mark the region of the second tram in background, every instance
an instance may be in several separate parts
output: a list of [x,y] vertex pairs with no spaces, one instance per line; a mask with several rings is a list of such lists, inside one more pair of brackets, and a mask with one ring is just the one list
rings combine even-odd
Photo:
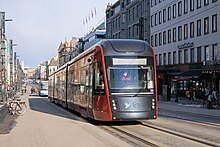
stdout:
[[156,78],[156,66],[154,52],[152,47],[147,42],[139,40],[123,39],[106,39],[99,42],[66,64],[61,67],[55,72],[49,76],[49,84],[48,97],[51,101],[78,112],[85,117],[91,118],[96,120],[105,121],[125,121],[147,119],[156,119],[158,116],[158,108]]

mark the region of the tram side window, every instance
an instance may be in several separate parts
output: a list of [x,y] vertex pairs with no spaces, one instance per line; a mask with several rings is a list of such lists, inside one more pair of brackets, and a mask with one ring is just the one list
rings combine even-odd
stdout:
[[103,73],[102,69],[101,62],[96,62],[94,65],[95,72],[94,76],[95,82],[94,87],[94,91],[95,93],[93,94],[99,95],[103,95],[105,94],[104,85],[104,80]]

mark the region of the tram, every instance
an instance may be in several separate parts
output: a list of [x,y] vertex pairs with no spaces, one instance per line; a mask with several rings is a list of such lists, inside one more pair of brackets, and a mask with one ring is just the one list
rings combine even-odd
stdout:
[[79,55],[61,67],[49,76],[49,80],[48,99],[51,101],[78,112],[83,116],[89,118],[100,121],[129,121],[147,119],[156,119],[158,116],[158,102],[156,74],[156,62],[153,48],[145,41],[130,39],[103,39],[90,48]]

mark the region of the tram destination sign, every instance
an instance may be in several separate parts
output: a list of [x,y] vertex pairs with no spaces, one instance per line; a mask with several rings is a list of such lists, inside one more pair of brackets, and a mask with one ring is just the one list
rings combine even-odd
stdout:
[[147,59],[145,58],[135,59],[131,59],[117,58],[113,58],[113,65],[147,65]]
[[184,43],[182,44],[177,46],[178,49],[182,49],[190,47],[193,47],[194,46],[194,42],[186,42],[188,43]]

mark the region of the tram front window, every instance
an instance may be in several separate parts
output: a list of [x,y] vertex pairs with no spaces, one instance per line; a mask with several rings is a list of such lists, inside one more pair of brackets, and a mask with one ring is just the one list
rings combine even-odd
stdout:
[[154,75],[152,67],[137,66],[133,66],[128,68],[127,66],[121,66],[119,67],[109,67],[108,70],[108,80],[111,93],[112,94],[114,95],[119,94],[135,94],[138,92],[141,94],[153,94],[154,92],[154,80],[153,75]]

